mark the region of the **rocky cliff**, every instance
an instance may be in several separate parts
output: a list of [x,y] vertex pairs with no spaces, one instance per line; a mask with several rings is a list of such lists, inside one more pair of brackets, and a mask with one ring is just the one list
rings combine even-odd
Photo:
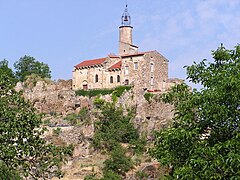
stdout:
[[[47,127],[49,131],[45,134],[46,139],[58,145],[73,144],[75,148],[74,149],[73,156],[67,165],[62,168],[66,173],[65,179],[83,179],[84,175],[94,173],[101,174],[100,170],[103,162],[107,157],[94,152],[90,145],[91,139],[94,133],[94,113],[96,113],[93,103],[95,97],[90,98],[82,96],[76,96],[74,91],[71,88],[71,80],[66,81],[64,80],[60,80],[56,82],[37,81],[35,84],[18,83],[16,87],[16,91],[22,91],[25,98],[32,102],[37,111],[45,114],[44,121],[48,121],[48,126]],[[125,109],[132,108],[136,109],[136,115],[133,121],[134,125],[142,134],[147,135],[147,139],[151,141],[153,137],[153,132],[167,126],[173,116],[173,106],[152,99],[151,103],[144,98],[145,91],[142,89],[131,88],[133,89],[124,92],[122,96],[118,98],[116,105],[125,107]],[[88,123],[83,123],[77,126],[73,126],[63,118],[72,113],[77,113],[84,107],[88,107],[90,115]],[[151,164],[156,164],[156,162],[144,162],[140,164],[136,170],[138,170],[146,166],[151,166]],[[101,97],[103,99],[107,101],[112,101],[111,95],[106,95]],[[96,163],[96,161],[100,161],[101,163]]]

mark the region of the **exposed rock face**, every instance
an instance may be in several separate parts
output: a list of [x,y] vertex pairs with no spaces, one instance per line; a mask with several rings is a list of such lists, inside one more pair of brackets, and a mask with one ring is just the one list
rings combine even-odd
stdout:
[[[142,132],[146,133],[149,139],[153,138],[152,137],[152,133],[154,130],[158,130],[168,125],[174,114],[173,107],[172,105],[157,101],[153,100],[149,103],[144,97],[145,91],[140,89],[133,89],[129,91],[124,93],[122,97],[121,96],[117,104],[125,106],[125,108],[135,108],[136,110],[136,116],[133,120],[133,124],[134,123],[136,128]],[[161,92],[157,93],[160,94]]]
[[[55,114],[64,116],[71,113],[77,112],[84,107],[93,108],[93,98],[89,99],[91,98],[80,96],[76,96],[74,91],[71,88],[71,80],[66,81],[60,80],[56,82],[47,83],[43,81],[38,81],[34,87],[28,87],[23,83],[18,83],[16,87],[18,91],[22,90],[24,97],[32,102],[34,106],[39,112],[48,114],[55,115]],[[160,102],[153,101],[150,103],[144,99],[144,93],[145,93],[144,89],[134,88],[129,91],[126,91],[118,100],[118,105],[125,107],[125,109],[133,108],[136,109],[136,116],[133,121],[136,127],[142,132],[147,132],[148,138],[152,138],[151,137],[152,132],[166,126],[169,122],[173,115],[173,108],[171,105]],[[111,95],[106,95],[101,97],[107,101],[111,101]]]
[[[68,164],[63,166],[63,170],[67,173],[65,177],[67,179],[83,179],[85,175],[94,173],[100,175],[103,164],[107,157],[102,157],[100,162],[98,156],[102,155],[100,153],[94,152],[90,144],[94,133],[94,126],[93,122],[95,121],[97,111],[94,108],[93,102],[95,97],[91,98],[80,96],[76,96],[74,91],[71,88],[71,81],[60,80],[60,81],[48,83],[44,81],[38,81],[35,86],[28,86],[23,83],[18,83],[16,87],[16,91],[22,91],[24,97],[33,103],[35,107],[39,112],[58,116],[48,116],[42,121],[50,120],[48,128],[49,131],[45,134],[46,140],[58,145],[67,145],[71,144],[74,145],[73,155]],[[145,89],[133,88],[131,90],[125,91],[121,97],[118,100],[116,105],[124,107],[124,109],[132,109],[136,110],[136,116],[132,121],[141,134],[147,135],[147,139],[151,141],[153,137],[153,132],[167,126],[173,116],[173,107],[170,105],[153,99],[150,103],[144,97]],[[63,118],[67,114],[79,112],[83,107],[87,107],[90,111],[89,122],[74,126],[69,125],[72,124]],[[158,167],[151,162],[140,164],[137,169],[149,175],[149,177],[155,177]],[[108,102],[112,101],[111,95],[106,95],[101,97],[103,99]],[[129,174],[127,179],[132,179],[136,178],[134,174]],[[57,128],[61,128],[60,132],[56,134]]]
[[81,105],[82,102],[86,107],[87,105],[86,100],[87,98],[75,96],[75,92],[71,88],[71,80],[66,81],[62,80],[58,80],[60,81],[48,83],[44,81],[38,81],[34,87],[32,88],[25,85],[27,84],[21,83],[22,82],[17,83],[16,90],[19,91],[23,91],[23,95],[24,97],[32,102],[34,106],[39,112],[44,113],[48,113],[52,115],[56,114],[60,114],[64,115],[75,112]]

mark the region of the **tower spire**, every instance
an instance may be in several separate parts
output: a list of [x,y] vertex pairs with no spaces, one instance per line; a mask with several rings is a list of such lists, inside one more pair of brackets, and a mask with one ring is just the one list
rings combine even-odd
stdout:
[[124,11],[122,15],[121,21],[121,25],[124,26],[131,26],[131,17],[129,13],[128,12],[128,7],[127,0],[126,1],[126,6]]

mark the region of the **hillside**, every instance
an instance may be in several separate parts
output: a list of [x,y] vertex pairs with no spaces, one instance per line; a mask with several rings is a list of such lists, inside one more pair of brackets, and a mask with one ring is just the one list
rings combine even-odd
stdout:
[[[78,96],[71,88],[71,81],[60,80],[56,82],[37,81],[34,85],[30,80],[23,83],[18,83],[16,87],[16,91],[22,91],[25,98],[31,101],[38,112],[44,114],[43,120],[44,126],[49,130],[45,133],[45,137],[48,141],[58,145],[66,145],[73,144],[74,146],[73,156],[69,159],[67,164],[62,167],[62,169],[65,173],[63,179],[83,179],[87,175],[96,174],[96,177],[101,177],[104,164],[103,162],[109,157],[109,153],[104,153],[94,149],[92,146],[92,141],[95,131],[95,123],[98,119],[99,110],[96,106],[95,102],[101,99],[107,102],[113,102],[112,94],[108,94],[103,96],[96,96],[92,97],[86,96]],[[116,107],[123,107],[125,113],[127,113],[127,109],[134,109],[134,115],[131,121],[141,137],[146,138],[147,142],[146,147],[150,146],[154,137],[153,132],[167,126],[173,116],[173,107],[158,100],[153,98],[144,96],[147,93],[143,90],[138,90],[133,87],[129,91],[125,90],[121,95],[114,100]],[[125,179],[137,178],[135,177],[147,174],[146,175],[150,177],[159,176],[159,164],[150,158],[146,152],[147,147],[144,153],[140,155],[127,151],[127,156],[131,158],[135,166],[126,174]],[[120,144],[128,149],[129,144]],[[161,92],[157,92],[157,94],[161,94]]]

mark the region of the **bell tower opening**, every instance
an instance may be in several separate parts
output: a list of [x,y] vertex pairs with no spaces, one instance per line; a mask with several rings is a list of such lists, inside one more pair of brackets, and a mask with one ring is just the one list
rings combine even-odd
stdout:
[[133,27],[131,25],[131,17],[128,11],[128,6],[126,3],[126,6],[121,18],[121,26],[119,28],[119,53],[120,55],[125,54],[129,54],[137,52],[138,47],[132,44],[132,31]]

